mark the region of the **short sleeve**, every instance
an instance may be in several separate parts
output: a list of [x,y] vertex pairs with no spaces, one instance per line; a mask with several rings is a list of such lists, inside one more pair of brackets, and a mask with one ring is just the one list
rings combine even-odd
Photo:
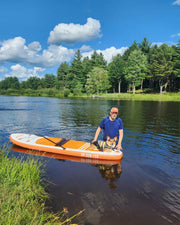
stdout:
[[103,129],[105,128],[105,124],[106,118],[105,118],[101,121],[100,126],[100,128]]
[[123,123],[121,119],[119,117],[119,130],[123,129]]

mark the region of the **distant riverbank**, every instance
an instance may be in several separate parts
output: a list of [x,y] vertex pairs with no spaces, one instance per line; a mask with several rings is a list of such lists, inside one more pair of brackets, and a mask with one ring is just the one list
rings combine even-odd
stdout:
[[36,160],[32,159],[25,160],[13,158],[8,158],[4,153],[2,149],[0,152],[0,180],[1,178],[0,187],[0,217],[1,219],[0,224],[6,225],[7,224],[12,224],[16,225],[23,224],[32,224],[36,225],[53,224],[65,224],[72,219],[66,217],[66,212],[62,211],[60,215],[56,215],[47,211],[45,208],[45,202],[48,197],[48,195],[45,190],[41,183],[42,183],[41,177],[42,173],[40,169],[41,163]]
[[128,93],[114,94],[107,94],[99,96],[99,97],[112,100],[126,100],[143,101],[174,101],[179,102],[180,100],[180,92],[178,93],[165,93],[161,95],[159,94],[132,94]]
[[30,96],[47,97],[66,98],[89,98],[96,99],[94,98],[113,100],[125,100],[144,101],[174,101],[179,102],[180,100],[180,92],[176,93],[172,93],[166,92],[161,95],[158,93],[141,93],[137,92],[136,94],[128,93],[115,93],[99,94],[89,95],[85,94],[75,95],[67,91],[68,90],[60,91],[59,90],[52,88],[48,88],[50,89],[30,90],[32,89],[20,90],[15,90],[11,89],[5,90],[0,90],[0,95],[20,96]]

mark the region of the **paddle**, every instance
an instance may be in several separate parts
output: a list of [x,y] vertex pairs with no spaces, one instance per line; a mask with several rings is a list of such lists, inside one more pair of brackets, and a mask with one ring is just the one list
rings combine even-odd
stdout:
[[70,140],[62,139],[61,141],[57,142],[57,143],[48,138],[44,136],[42,137],[49,141],[55,144],[55,146],[59,146],[65,150],[66,148],[65,149],[62,145],[64,144],[68,141]]

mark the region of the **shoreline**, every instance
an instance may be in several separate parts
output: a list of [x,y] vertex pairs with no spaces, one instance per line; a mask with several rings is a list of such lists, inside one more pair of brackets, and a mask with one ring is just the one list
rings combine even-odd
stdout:
[[31,90],[31,92],[26,93],[28,92],[17,91],[15,90],[10,92],[6,91],[4,92],[0,92],[0,95],[9,96],[21,96],[40,97],[51,97],[60,98],[79,99],[88,99],[115,100],[119,100],[138,101],[154,101],[173,102],[180,102],[180,92],[174,93],[164,93],[161,95],[158,93],[138,93],[134,94],[130,93],[113,93],[88,95],[86,94],[77,95],[69,94],[69,95],[65,97],[63,93],[58,91],[54,91],[50,90],[43,90],[45,91],[39,90],[35,91]]
[[111,100],[121,100],[138,101],[165,101],[176,102],[180,102],[180,92],[178,93],[165,93],[161,95],[159,94],[146,94],[140,93],[134,94],[128,93],[124,93],[118,94],[120,93],[114,94],[110,94],[102,95],[99,97],[104,99]]
[[50,224],[57,224],[61,225],[70,221],[75,217],[82,213],[81,211],[75,215],[70,218],[67,216],[65,211],[63,210],[57,214],[53,213],[50,209],[46,207],[46,202],[49,198],[48,194],[45,190],[43,178],[42,174],[44,173],[41,162],[37,159],[31,158],[24,160],[23,157],[19,158],[12,157],[8,157],[7,151],[3,149],[0,149],[0,175],[1,179],[0,188],[0,214],[1,220],[0,224],[6,225],[7,224],[13,224],[17,225],[22,224],[33,224],[37,225]]

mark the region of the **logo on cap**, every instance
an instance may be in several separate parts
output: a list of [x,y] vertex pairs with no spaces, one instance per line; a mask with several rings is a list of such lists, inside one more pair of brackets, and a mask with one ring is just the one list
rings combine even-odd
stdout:
[[118,113],[118,108],[114,107],[111,109],[111,113],[112,112]]

